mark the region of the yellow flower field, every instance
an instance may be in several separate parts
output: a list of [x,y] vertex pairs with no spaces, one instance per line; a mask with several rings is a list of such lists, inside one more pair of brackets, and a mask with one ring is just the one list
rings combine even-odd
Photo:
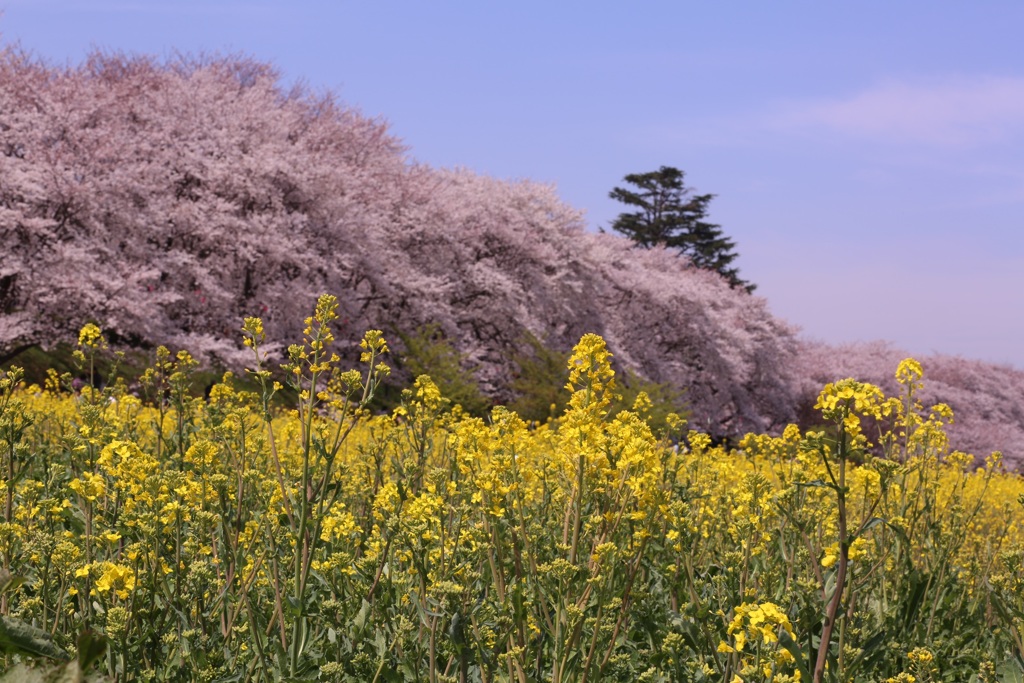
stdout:
[[[119,681],[225,680],[454,681],[940,681],[1020,680],[1024,667],[1024,479],[1001,468],[997,453],[974,470],[970,456],[949,451],[943,428],[954,418],[947,406],[922,406],[916,399],[924,370],[910,359],[894,370],[905,393],[888,398],[877,388],[848,379],[825,387],[819,399],[821,427],[804,432],[792,425],[780,436],[750,434],[732,451],[693,431],[656,438],[647,421],[651,402],[642,394],[631,411],[608,412],[617,390],[609,352],[600,336],[584,335],[558,382],[572,395],[564,417],[532,425],[500,406],[486,419],[467,417],[421,375],[392,414],[374,413],[373,395],[388,372],[386,341],[373,331],[362,342],[362,370],[341,368],[333,347],[334,298],[322,297],[300,343],[289,348],[283,376],[265,364],[262,322],[247,318],[243,329],[259,391],[245,391],[229,374],[203,398],[192,395],[193,358],[161,349],[134,396],[124,379],[76,391],[54,372],[45,387],[25,386],[15,368],[0,378],[1,614],[42,643],[73,656],[81,631],[92,628],[108,641],[97,670]],[[79,336],[79,359],[86,372],[106,344],[92,325]],[[299,399],[290,410],[276,410],[272,398],[287,380]],[[10,647],[6,667],[33,655]]]

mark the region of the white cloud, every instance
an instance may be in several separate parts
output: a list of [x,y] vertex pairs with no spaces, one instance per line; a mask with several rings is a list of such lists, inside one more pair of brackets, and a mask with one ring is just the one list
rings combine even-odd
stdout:
[[888,82],[848,97],[829,101],[792,103],[771,119],[770,126],[788,129],[827,129],[837,133],[889,143],[900,142],[948,146],[968,146],[1006,141],[1024,135],[1024,78],[982,77],[978,78],[958,78],[925,84]]

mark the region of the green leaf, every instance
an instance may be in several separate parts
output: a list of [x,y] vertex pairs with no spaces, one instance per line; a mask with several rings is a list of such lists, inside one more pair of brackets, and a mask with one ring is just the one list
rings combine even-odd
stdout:
[[787,631],[782,630],[779,639],[783,647],[793,655],[795,668],[800,672],[803,681],[811,681],[811,676],[807,666],[807,660],[800,646]]
[[15,590],[27,581],[26,577],[18,575],[14,575],[6,569],[0,569],[0,594],[5,594]]
[[918,570],[913,570],[910,575],[911,589],[906,602],[904,603],[902,613],[902,620],[905,627],[909,628],[915,621],[929,583],[929,578]]
[[871,655],[886,639],[887,633],[883,628],[870,637],[860,648],[860,652],[851,662],[851,669],[857,667],[871,659]]
[[69,655],[63,650],[54,644],[48,633],[33,626],[17,620],[0,616],[0,651],[11,654],[22,654],[45,657],[63,661],[69,659]]
[[872,517],[861,527],[857,534],[852,535],[850,539],[851,543],[857,538],[871,529],[880,524],[888,524],[884,519],[877,517]]
[[299,617],[302,613],[302,608],[300,602],[293,596],[285,596],[285,608],[287,613],[291,616]]
[[362,631],[366,624],[371,607],[370,603],[364,599],[360,609],[353,621],[356,631]]
[[1014,659],[1008,659],[998,666],[996,671],[998,680],[1002,683],[1024,683],[1024,664]]
[[78,638],[77,644],[79,665],[82,671],[86,671],[105,654],[108,644],[107,638],[88,629],[85,629]]
[[1014,605],[1006,602],[1002,598],[997,592],[993,591],[988,595],[991,603],[1003,621],[1008,625],[1012,625],[1015,619],[1019,619],[1024,618],[1024,611],[1018,608]]

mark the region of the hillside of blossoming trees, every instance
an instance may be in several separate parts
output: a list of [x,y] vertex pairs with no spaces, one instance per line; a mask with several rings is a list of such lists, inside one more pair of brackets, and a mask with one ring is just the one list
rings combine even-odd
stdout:
[[[586,232],[581,214],[564,204],[550,186],[499,180],[461,170],[439,170],[415,162],[384,125],[326,95],[282,87],[274,68],[247,58],[157,60],[97,53],[78,66],[56,68],[8,48],[0,60],[0,362],[27,348],[72,340],[85,322],[96,321],[116,345],[147,349],[159,344],[186,349],[214,364],[237,368],[245,359],[239,327],[244,316],[261,316],[270,341],[284,344],[301,336],[301,316],[324,291],[339,296],[340,338],[353,347],[366,328],[379,328],[399,346],[398,335],[433,323],[459,350],[486,394],[498,402],[510,400],[515,353],[528,335],[553,348],[567,349],[586,332],[597,332],[607,341],[619,368],[685,389],[692,425],[718,436],[738,436],[749,430],[779,430],[806,411],[821,383],[849,374],[881,383],[900,356],[888,347],[829,348],[800,340],[795,328],[771,315],[764,299],[731,289],[724,281],[666,250],[635,250],[625,238]],[[959,418],[951,431],[955,446],[981,454],[1001,448],[1010,460],[1024,453],[1024,372],[954,358],[923,358],[933,397],[951,404]]]

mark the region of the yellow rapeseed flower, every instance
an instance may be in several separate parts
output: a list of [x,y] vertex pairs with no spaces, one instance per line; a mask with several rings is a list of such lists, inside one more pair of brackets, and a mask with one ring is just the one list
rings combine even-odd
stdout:
[[136,581],[133,570],[129,567],[112,563],[105,563],[102,574],[97,580],[95,586],[100,593],[112,591],[121,599],[125,598],[135,589]]

